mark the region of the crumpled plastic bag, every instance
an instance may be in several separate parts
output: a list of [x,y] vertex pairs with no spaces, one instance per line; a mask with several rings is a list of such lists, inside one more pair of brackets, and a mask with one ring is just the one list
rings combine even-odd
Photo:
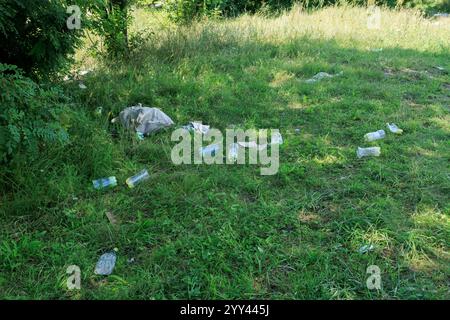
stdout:
[[[126,108],[120,113],[118,118],[124,126],[128,129],[135,129],[135,131],[144,135],[148,135],[156,132],[164,128],[174,125],[172,119],[159,109],[155,108],[143,107],[141,103],[137,106],[134,106]],[[117,118],[112,121],[115,122]]]

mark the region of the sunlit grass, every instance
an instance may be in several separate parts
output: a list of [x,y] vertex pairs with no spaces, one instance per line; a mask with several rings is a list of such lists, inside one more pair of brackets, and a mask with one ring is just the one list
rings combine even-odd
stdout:
[[[34,175],[20,175],[24,188],[5,202],[0,226],[0,293],[5,298],[169,299],[192,298],[234,299],[241,298],[330,299],[448,299],[449,190],[448,159],[450,73],[437,70],[436,65],[450,71],[450,22],[426,19],[416,11],[383,9],[380,30],[367,30],[367,9],[349,7],[329,8],[309,13],[297,7],[278,16],[248,15],[229,20],[206,20],[183,26],[173,25],[161,12],[139,9],[134,12],[133,32],[142,31],[149,37],[133,50],[130,61],[105,61],[88,55],[93,36],[77,54],[77,68],[96,70],[84,78],[87,90],[79,90],[76,83],[65,83],[65,89],[74,101],[74,121],[69,133],[78,141],[68,148],[49,154],[26,169]],[[257,166],[172,165],[170,129],[137,142],[131,134],[109,123],[124,107],[139,103],[160,108],[180,126],[196,119],[217,128],[280,128],[285,143],[280,147],[280,169],[276,176],[262,177]],[[120,182],[146,167],[153,178],[131,191],[123,184],[102,193],[89,190],[92,179],[115,174]],[[99,254],[117,247],[119,260],[112,276],[104,278],[92,274]],[[66,266],[76,264],[82,269],[82,291],[73,293],[64,287]],[[362,137],[368,132],[386,128],[386,122],[396,122],[405,132],[401,135],[389,134],[382,140],[366,144]],[[382,273],[383,291],[372,291],[366,288],[367,266],[378,265]],[[356,159],[357,146],[381,146],[379,158]],[[344,74],[312,84],[304,82],[320,71]],[[113,227],[104,213],[112,212],[120,222]],[[359,248],[373,243],[374,249],[361,255]],[[99,116],[94,112],[100,105],[104,112]]]

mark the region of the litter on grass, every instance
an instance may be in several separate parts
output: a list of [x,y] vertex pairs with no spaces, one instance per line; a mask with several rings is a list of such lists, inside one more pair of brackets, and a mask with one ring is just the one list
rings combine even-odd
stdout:
[[160,109],[156,108],[143,107],[141,103],[137,106],[134,106],[126,108],[120,113],[118,118],[113,119],[112,122],[115,123],[119,119],[124,126],[128,129],[133,129],[143,134],[144,135],[148,135],[158,131],[164,128],[172,126],[174,123],[170,117],[169,117],[163,112]]
[[368,133],[365,135],[364,136],[365,140],[369,142],[381,139],[383,139],[385,136],[386,135],[384,130],[379,130],[377,131]]
[[80,82],[79,84],[79,88],[83,90],[87,89],[87,87],[88,86],[84,85],[84,83]]
[[137,174],[131,177],[126,180],[126,184],[127,184],[129,188],[133,188],[138,184],[148,179],[150,176],[147,170],[144,169]]
[[357,157],[360,158],[370,156],[377,156],[377,158],[380,154],[380,147],[374,147],[364,148],[358,147],[357,152]]
[[435,67],[435,68],[440,71],[445,71],[445,68],[438,66]]
[[403,132],[403,130],[399,128],[396,124],[392,123],[386,123],[387,127],[390,131],[391,132],[397,134],[402,134]]
[[435,18],[442,18],[440,17],[445,18],[449,18],[450,16],[450,14],[448,13],[437,13],[432,16]]
[[139,141],[143,141],[145,137],[145,135],[141,132],[136,132],[136,137]]
[[233,162],[235,162],[237,160],[238,156],[239,145],[236,143],[234,143],[230,145],[229,149],[228,158]]
[[115,266],[116,261],[117,257],[115,252],[109,252],[104,254],[99,258],[99,259],[96,265],[95,272],[95,274],[100,275],[109,275],[112,273]]
[[219,150],[219,148],[220,148],[218,144],[210,144],[212,145],[207,145],[209,146],[199,148],[199,151],[200,155],[204,156],[208,155],[212,157],[214,157]]
[[191,122],[187,125],[183,126],[183,128],[189,131],[193,131],[197,133],[206,134],[207,134],[210,129],[210,126],[208,125],[203,125],[202,123],[198,122]]
[[89,70],[83,70],[79,71],[78,75],[80,76],[84,76],[89,73],[92,72],[92,69],[87,69]]
[[117,220],[116,218],[111,212],[107,211],[105,214],[107,217],[110,223],[114,225],[117,224]]
[[278,132],[273,135],[272,136],[271,144],[273,145],[274,144],[279,144],[279,145],[283,144],[283,139],[281,133]]
[[304,82],[308,83],[314,83],[318,81],[322,80],[326,78],[331,78],[342,75],[343,73],[342,71],[338,73],[333,75],[329,74],[325,72],[320,72],[316,74],[316,75],[309,79]]
[[92,181],[94,188],[98,190],[106,188],[111,187],[117,186],[117,180],[115,176],[110,176],[112,177],[98,179]]
[[373,250],[374,249],[374,245],[370,244],[371,245],[365,245],[360,248],[359,248],[358,252],[361,254],[363,254]]
[[263,144],[259,145],[254,141],[249,141],[251,142],[238,142],[238,145],[243,148],[256,148],[260,151],[261,150],[265,150],[263,149],[267,148],[267,144]]
[[[249,141],[251,142],[238,142],[238,145],[243,148],[257,148],[259,152],[260,151],[266,149],[269,144],[258,144],[254,141]],[[277,144],[279,145],[283,144],[283,140],[282,135],[278,132],[272,135],[272,139],[270,145],[273,145]]]

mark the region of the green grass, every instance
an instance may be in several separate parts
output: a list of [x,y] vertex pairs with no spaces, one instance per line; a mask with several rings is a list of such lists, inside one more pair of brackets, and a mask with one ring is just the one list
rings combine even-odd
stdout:
[[[68,127],[74,141],[70,146],[50,151],[32,162],[18,161],[10,192],[2,195],[0,223],[0,297],[10,299],[184,299],[448,299],[450,224],[449,183],[450,27],[448,22],[431,23],[411,11],[382,11],[382,30],[367,30],[365,9],[331,8],[308,14],[296,9],[279,17],[244,16],[235,20],[205,21],[177,28],[151,12],[137,11],[134,28],[155,32],[141,49],[135,52],[130,63],[106,65],[78,54],[84,65],[96,68],[84,81],[88,89],[81,92],[74,83],[65,85],[74,102]],[[276,176],[261,176],[257,165],[172,165],[170,129],[138,142],[108,121],[122,109],[138,102],[163,109],[179,126],[196,119],[222,130],[233,124],[245,128],[280,128],[285,142],[280,148],[280,170]],[[117,247],[118,261],[112,276],[95,276],[93,270],[100,254]],[[384,140],[365,144],[363,134],[385,128],[385,122],[394,122],[404,129],[404,135],[388,134]],[[65,269],[74,263],[82,269],[81,291],[67,291]],[[378,264],[382,274],[382,291],[366,289],[366,267]],[[115,174],[121,184],[112,190],[93,192],[90,180]],[[147,182],[130,191],[123,181],[144,167],[153,175]],[[381,157],[357,160],[357,146],[381,146]],[[343,76],[313,84],[302,82],[320,71],[335,73],[343,71]],[[376,249],[366,254],[357,253],[360,246],[371,243]],[[109,210],[120,222],[111,226],[105,214]],[[95,109],[103,106],[103,116],[95,117]],[[437,71],[436,66],[444,67],[448,72]],[[126,263],[133,256],[136,263]]]

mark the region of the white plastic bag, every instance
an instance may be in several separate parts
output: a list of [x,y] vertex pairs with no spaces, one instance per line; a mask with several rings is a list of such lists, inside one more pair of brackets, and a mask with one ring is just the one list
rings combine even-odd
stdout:
[[148,135],[158,131],[164,128],[172,126],[174,123],[171,118],[167,116],[164,112],[157,108],[143,107],[140,103],[138,106],[134,106],[126,108],[119,114],[119,118],[121,122],[126,128],[130,129],[134,129],[138,132],[144,135]]

